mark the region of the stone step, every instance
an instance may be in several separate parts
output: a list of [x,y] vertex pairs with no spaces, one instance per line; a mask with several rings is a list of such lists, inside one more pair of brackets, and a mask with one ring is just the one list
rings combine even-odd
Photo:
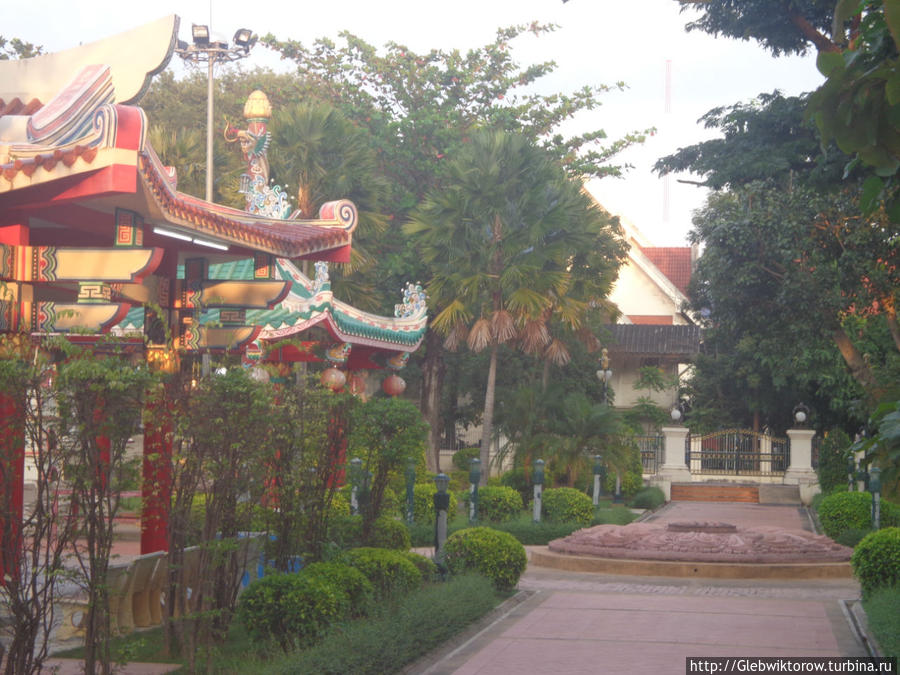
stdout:
[[760,484],[759,489],[759,504],[784,505],[801,505],[801,500],[799,486],[795,485],[784,485]]
[[671,487],[671,501],[700,501],[760,503],[760,491],[758,485],[684,483],[680,484],[674,483]]

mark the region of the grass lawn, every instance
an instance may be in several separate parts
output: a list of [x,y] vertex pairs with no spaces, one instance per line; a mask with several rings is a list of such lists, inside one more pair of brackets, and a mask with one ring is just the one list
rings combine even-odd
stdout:
[[870,628],[874,634],[884,656],[900,657],[900,585],[888,588],[884,588],[874,592],[869,599],[863,601]]

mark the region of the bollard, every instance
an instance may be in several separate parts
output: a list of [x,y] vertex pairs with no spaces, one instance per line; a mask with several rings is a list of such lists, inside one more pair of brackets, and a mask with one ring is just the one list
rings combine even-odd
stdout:
[[443,568],[443,547],[447,537],[447,513],[449,506],[449,494],[446,492],[449,484],[449,476],[443,473],[438,473],[434,480],[438,491],[434,494],[434,505],[436,517],[435,526],[435,547],[434,562],[441,568]]
[[881,487],[880,476],[881,470],[877,467],[872,467],[869,472],[870,476],[869,483],[869,488],[872,495],[872,508],[871,512],[873,527],[876,530],[880,529],[880,495]]
[[599,498],[602,494],[602,483],[601,479],[602,467],[602,456],[599,454],[594,455],[593,474],[593,505],[596,507],[599,503]]
[[469,523],[476,523],[478,516],[478,488],[481,477],[481,461],[477,458],[473,458],[470,463],[470,471],[469,476],[470,484]]
[[406,484],[406,523],[412,525],[414,518],[414,496],[415,474],[415,460],[411,459],[407,463],[405,474]]
[[541,458],[535,461],[533,477],[534,487],[533,520],[537,523],[541,522],[542,498],[542,489],[545,478],[544,473],[545,462]]

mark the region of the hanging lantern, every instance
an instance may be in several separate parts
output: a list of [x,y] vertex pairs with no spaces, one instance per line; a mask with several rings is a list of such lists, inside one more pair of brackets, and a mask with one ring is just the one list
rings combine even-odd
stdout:
[[322,384],[326,387],[336,391],[340,390],[346,382],[346,376],[342,371],[334,367],[330,367],[322,372],[320,380]]
[[384,379],[382,386],[383,391],[392,397],[400,395],[405,391],[406,383],[402,378],[395,374],[393,374]]

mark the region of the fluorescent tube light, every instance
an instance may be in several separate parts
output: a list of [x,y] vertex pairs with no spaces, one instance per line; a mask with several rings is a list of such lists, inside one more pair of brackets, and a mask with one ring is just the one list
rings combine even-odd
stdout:
[[158,227],[154,227],[153,232],[157,234],[190,242],[192,239],[191,237],[177,232]]

